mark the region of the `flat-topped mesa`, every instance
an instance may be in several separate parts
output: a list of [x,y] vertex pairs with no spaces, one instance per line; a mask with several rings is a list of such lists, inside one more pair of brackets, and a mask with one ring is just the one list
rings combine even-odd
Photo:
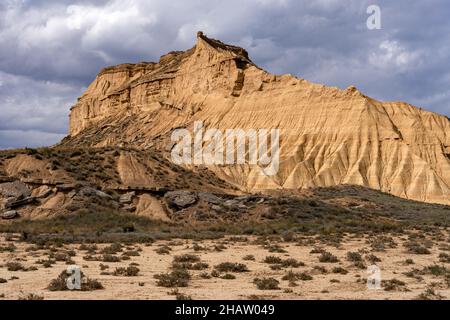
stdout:
[[168,147],[171,133],[176,128],[192,129],[194,121],[203,121],[205,128],[230,129],[265,129],[278,128],[280,132],[280,169],[277,175],[270,177],[260,176],[258,166],[240,165],[209,168],[221,178],[248,191],[283,188],[292,189],[343,184],[360,185],[388,192],[401,197],[423,201],[450,204],[450,122],[448,118],[404,103],[381,102],[366,96],[352,86],[344,90],[313,83],[288,75],[273,75],[256,66],[244,49],[209,38],[199,31],[196,45],[187,51],[170,53],[161,57],[160,62],[118,66],[105,69],[101,72],[73,108],[71,114],[71,136],[62,142],[67,146],[76,145],[103,146],[123,144],[140,148],[155,146]]

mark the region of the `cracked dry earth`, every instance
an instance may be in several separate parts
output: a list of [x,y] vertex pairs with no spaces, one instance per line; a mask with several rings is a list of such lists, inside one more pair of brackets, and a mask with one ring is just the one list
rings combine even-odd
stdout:
[[[293,234],[283,237],[228,237],[220,239],[199,241],[187,240],[156,241],[144,244],[92,244],[36,245],[19,241],[17,236],[2,235],[0,245],[0,299],[180,299],[184,298],[199,299],[448,299],[450,295],[450,257],[449,234],[447,230],[425,233],[410,232],[400,235],[355,235],[347,234],[340,238],[333,236],[308,236]],[[48,287],[51,281],[67,268],[67,263],[80,266],[84,275],[101,283],[103,289],[92,291],[50,291]],[[366,267],[375,263],[381,270],[381,288],[377,290],[368,290],[366,282],[368,275]],[[162,281],[161,275],[158,280],[155,275],[166,274],[183,268],[191,278],[173,282]],[[117,268],[123,271],[130,266],[138,269],[138,273],[131,272],[117,273]],[[119,261],[115,262],[93,261],[94,260]],[[260,283],[255,283],[255,278],[261,279]]]

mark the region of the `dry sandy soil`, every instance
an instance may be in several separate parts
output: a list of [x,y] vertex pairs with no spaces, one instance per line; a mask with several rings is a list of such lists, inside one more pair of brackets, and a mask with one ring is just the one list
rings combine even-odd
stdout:
[[[0,239],[0,299],[28,299],[35,297],[46,299],[173,299],[185,297],[195,299],[446,299],[450,298],[449,243],[449,232],[443,230],[439,233],[410,233],[403,235],[362,236],[346,235],[339,241],[332,237],[324,238],[296,235],[284,240],[280,238],[234,237],[198,242],[190,240],[157,241],[150,244],[124,244],[120,250],[111,255],[121,257],[129,250],[130,260],[115,262],[87,261],[86,256],[102,257],[102,250],[111,244],[99,244],[89,253],[78,244],[52,245],[38,246],[20,241],[10,235],[2,235]],[[82,268],[83,273],[91,279],[97,279],[105,288],[93,291],[50,291],[47,287],[67,266],[66,261],[60,261],[47,268],[36,262],[41,259],[46,260],[53,254],[52,258],[64,259],[64,254],[75,255],[70,259]],[[175,288],[159,286],[155,275],[172,271],[174,257],[186,254],[194,255],[209,266],[202,270],[189,270],[191,277],[187,287]],[[372,265],[371,253],[381,260],[374,263],[381,269],[382,289],[367,289],[366,279],[368,275],[366,266]],[[247,267],[247,272],[213,272],[219,264],[224,262],[241,263]],[[278,290],[260,290],[254,282],[255,278],[273,278],[279,281]],[[118,267],[128,267],[132,262],[139,270],[138,276],[116,276],[112,273]],[[288,266],[270,264],[264,261],[268,255],[278,257],[284,261],[291,258],[305,265],[297,266],[291,261],[285,262]],[[337,257],[338,262],[319,262],[323,249]],[[26,269],[37,266],[31,270],[8,271],[15,268],[10,262],[16,262]],[[299,277],[293,281],[282,279],[291,270]],[[227,273],[234,275],[236,279],[221,279]],[[160,247],[168,249],[169,254],[162,254]],[[337,267],[341,267],[341,273],[332,272]],[[360,253],[361,259],[357,253],[349,257],[348,252]],[[100,264],[108,266],[102,272]]]

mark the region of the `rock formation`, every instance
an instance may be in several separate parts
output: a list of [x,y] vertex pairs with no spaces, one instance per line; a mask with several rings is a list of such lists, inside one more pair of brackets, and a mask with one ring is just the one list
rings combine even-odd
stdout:
[[170,146],[170,133],[177,128],[192,128],[194,121],[202,120],[207,128],[229,129],[238,128],[247,129],[280,128],[280,169],[277,175],[271,177],[261,176],[257,167],[249,165],[217,166],[208,167],[220,177],[246,191],[273,189],[296,189],[344,184],[361,185],[410,199],[435,203],[450,204],[450,120],[446,117],[400,102],[381,102],[366,96],[353,87],[343,90],[314,83],[289,75],[272,75],[254,64],[244,49],[213,40],[199,33],[196,46],[184,52],[172,52],[162,56],[158,63],[126,64],[103,69],[70,112],[70,136],[63,140],[62,146],[85,145],[99,147],[121,145],[144,149],[156,147],[163,152]]

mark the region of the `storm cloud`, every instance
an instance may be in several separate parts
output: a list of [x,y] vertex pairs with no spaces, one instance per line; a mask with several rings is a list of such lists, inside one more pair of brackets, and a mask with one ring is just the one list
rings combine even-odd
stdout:
[[[406,101],[420,107],[450,116],[450,5],[446,0],[414,1],[400,0],[396,1],[326,0],[307,1],[289,0],[233,0],[227,1],[207,0],[145,0],[75,1],[7,0],[0,3],[0,148],[50,145],[67,135],[69,110],[102,67],[126,62],[157,61],[162,54],[172,50],[184,50],[193,46],[197,30],[201,30],[211,37],[245,47],[254,62],[272,73],[290,73],[308,80],[342,88],[354,85],[368,95],[380,100]],[[367,7],[375,3],[381,8],[382,30],[369,30],[366,25]]]

